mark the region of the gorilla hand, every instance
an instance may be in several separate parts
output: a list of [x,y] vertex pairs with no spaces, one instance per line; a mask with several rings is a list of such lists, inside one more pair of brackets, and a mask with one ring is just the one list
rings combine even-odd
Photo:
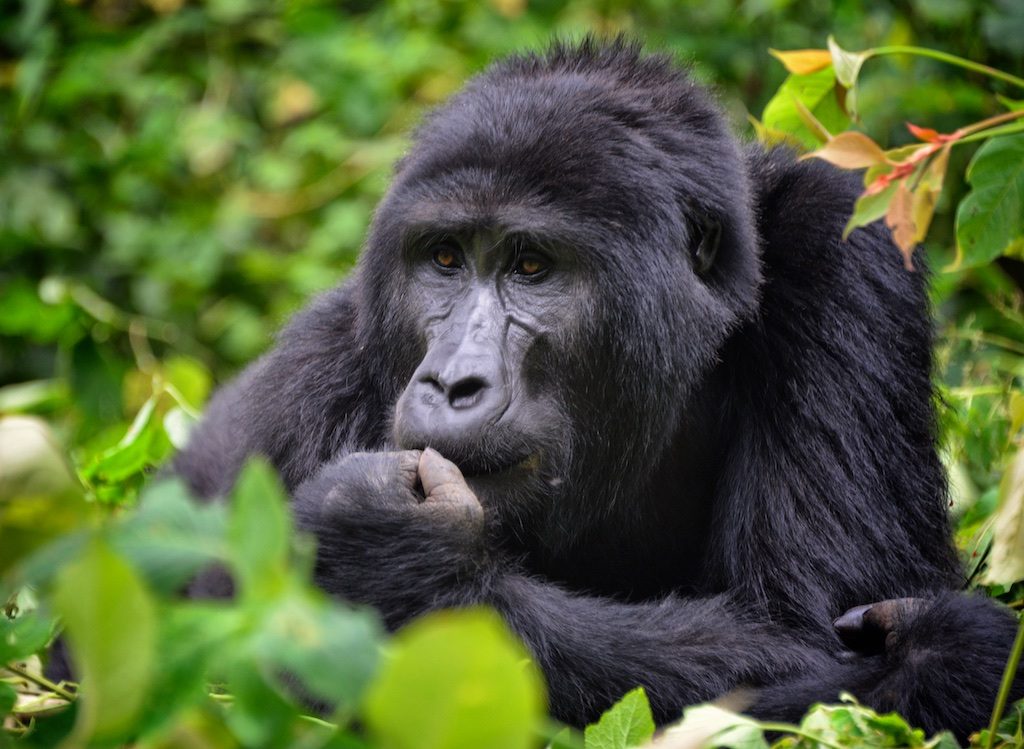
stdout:
[[397,625],[410,616],[437,605],[438,583],[464,601],[466,586],[473,585],[484,561],[484,512],[456,465],[431,448],[396,452],[352,453],[329,464],[295,491],[293,509],[299,527],[315,533],[318,543],[316,576],[321,587],[357,603],[369,603],[380,609],[388,622]]
[[835,630],[845,645],[856,652],[867,654],[878,654],[893,648],[898,641],[901,634],[916,617],[928,607],[930,602],[926,599],[918,598],[900,598],[884,600],[876,603],[851,608],[833,622]]

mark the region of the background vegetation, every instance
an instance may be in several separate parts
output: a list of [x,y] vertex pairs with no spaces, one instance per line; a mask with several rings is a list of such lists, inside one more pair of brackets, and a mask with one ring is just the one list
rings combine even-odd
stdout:
[[[939,49],[1020,75],[1024,66],[1024,5],[1016,0],[913,0],[908,2],[729,0],[623,2],[374,0],[0,0],[0,415],[13,416],[0,431],[0,573],[9,611],[36,612],[4,623],[0,660],[31,664],[59,612],[93,662],[93,707],[65,710],[60,689],[18,676],[18,696],[0,680],[0,715],[18,698],[22,717],[5,725],[43,747],[72,731],[75,742],[117,742],[144,733],[150,745],[175,745],[178,730],[211,746],[267,745],[301,736],[310,746],[357,738],[305,720],[275,676],[283,667],[305,678],[306,690],[343,706],[335,721],[344,727],[356,712],[383,745],[488,746],[480,737],[423,743],[425,721],[439,710],[422,695],[458,691],[438,682],[412,695],[387,692],[378,674],[376,707],[353,707],[376,666],[357,659],[333,664],[347,674],[342,687],[323,684],[324,660],[280,647],[281,626],[324,634],[324,653],[373,653],[380,636],[372,620],[320,599],[307,585],[308,547],[290,536],[285,518],[269,536],[281,553],[268,562],[238,541],[246,503],[221,516],[194,508],[178,489],[153,490],[139,514],[120,511],[135,504],[147,468],[159,464],[184,437],[210,391],[266,348],[279,325],[311,295],[336,283],[352,266],[374,207],[417,119],[491,59],[512,51],[541,47],[554,35],[629,32],[693,65],[696,76],[716,87],[738,130],[746,139],[788,73],[767,50],[822,48],[829,33],[846,49],[912,44]],[[945,452],[951,470],[958,535],[975,582],[982,581],[996,505],[1024,492],[1024,466],[1015,460],[1024,414],[1024,264],[1024,229],[993,259],[973,257],[955,267],[955,208],[971,188],[963,176],[977,143],[952,149],[946,182],[925,245],[933,271]],[[946,132],[1018,106],[1024,90],[927,58],[889,56],[865,62],[856,91],[861,128],[888,149],[912,142],[905,120]],[[172,585],[211,557],[244,574],[254,564],[277,564],[278,584],[219,614],[171,600]],[[483,616],[451,625],[494,657],[514,693],[532,694],[496,628]],[[388,735],[388,703],[404,715],[417,703],[423,715],[411,737]],[[988,592],[1020,607],[1022,570],[987,583]],[[538,735],[537,705],[527,695],[510,721]],[[625,747],[650,735],[638,721],[609,724]],[[249,494],[273,497],[273,479],[255,469]],[[236,707],[211,713],[205,673],[225,676],[211,701]],[[31,692],[39,715],[60,715],[37,721],[23,705]],[[813,719],[854,725],[847,712]],[[94,581],[93,607],[82,608],[87,581]],[[59,550],[28,557],[57,537]],[[70,452],[73,471],[66,470],[57,442]],[[283,660],[252,659],[268,648]],[[165,699],[159,715],[144,700]],[[907,734],[894,745],[924,745]],[[864,732],[878,728],[858,711]]]

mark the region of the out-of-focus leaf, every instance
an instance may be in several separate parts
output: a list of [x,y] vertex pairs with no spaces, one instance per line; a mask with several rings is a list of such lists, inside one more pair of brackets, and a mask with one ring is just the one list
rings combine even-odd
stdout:
[[476,749],[483,746],[495,749],[524,749],[532,745],[543,715],[543,689],[540,677],[521,645],[512,638],[498,616],[485,610],[434,613],[412,623],[395,637],[388,657],[367,696],[365,710],[366,724],[383,745],[397,749]]
[[280,589],[284,583],[288,560],[291,520],[285,504],[285,493],[277,475],[267,463],[260,459],[252,459],[243,469],[233,491],[230,515],[228,523],[229,557],[243,596],[271,593]]
[[974,156],[967,170],[967,177],[972,191],[960,202],[956,217],[956,229],[959,264],[965,268],[986,263],[1021,246],[1024,241],[1024,133],[993,138],[984,144]]
[[5,663],[35,654],[47,644],[54,631],[54,622],[37,611],[25,612],[13,620],[0,613],[0,667]]
[[152,681],[156,649],[157,621],[154,604],[141,581],[128,564],[97,537],[88,547],[85,554],[59,573],[53,596],[56,610],[62,617],[77,671],[81,676],[80,709],[73,733],[80,745],[94,740],[100,742],[123,738],[147,703],[148,691]]
[[0,573],[50,540],[86,524],[96,511],[85,499],[82,488],[55,436],[46,423],[36,417],[11,416],[0,418],[0,547]]
[[687,708],[684,712],[683,721],[670,727],[651,745],[651,749],[702,749],[707,746],[724,747],[731,749],[767,749],[768,744],[759,725],[750,718],[711,704]]
[[922,242],[925,238],[931,223],[935,208],[941,194],[952,145],[948,144],[936,153],[929,164],[925,168],[917,185],[913,190],[912,211],[912,216],[915,228],[915,242]]
[[655,728],[651,711],[645,692],[641,686],[628,693],[611,708],[603,714],[597,723],[586,727],[584,737],[586,749],[629,749],[640,746],[650,740]]
[[840,84],[849,89],[854,87],[858,78],[860,69],[865,61],[873,55],[873,50],[867,50],[860,52],[853,52],[842,49],[831,34],[827,41],[831,62],[835,71],[836,78]]
[[999,504],[994,517],[994,533],[989,565],[984,577],[985,582],[991,584],[1009,584],[1024,578],[1024,449],[1018,449],[1004,474],[999,491]]
[[124,437],[113,447],[103,452],[85,472],[88,477],[109,482],[119,482],[140,473],[146,468],[160,463],[168,453],[170,445],[161,422],[155,415],[159,395],[155,395],[148,399],[136,416]]

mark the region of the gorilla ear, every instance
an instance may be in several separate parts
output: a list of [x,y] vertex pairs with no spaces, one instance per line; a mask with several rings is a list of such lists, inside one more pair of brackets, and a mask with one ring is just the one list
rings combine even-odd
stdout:
[[721,226],[719,222],[709,217],[702,217],[696,224],[694,240],[691,245],[693,254],[694,270],[699,275],[705,275],[712,267],[718,250],[721,236]]

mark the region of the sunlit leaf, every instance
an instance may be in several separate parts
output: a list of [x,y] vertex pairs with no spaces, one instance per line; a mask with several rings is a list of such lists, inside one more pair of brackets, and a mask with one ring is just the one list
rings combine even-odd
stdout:
[[543,714],[543,690],[541,678],[521,645],[512,638],[498,616],[484,609],[432,614],[409,625],[396,636],[386,661],[366,698],[365,717],[369,728],[382,745],[395,749],[525,749],[532,746]]
[[840,106],[836,94],[836,81],[833,69],[829,66],[808,75],[790,75],[765,107],[762,117],[762,124],[770,130],[788,133],[811,149],[816,147],[821,140],[803,122],[794,101],[799,101],[828,132],[842,132],[848,127],[850,120]]
[[682,721],[668,728],[655,745],[665,749],[702,749],[707,746],[724,747],[731,749],[767,749],[768,744],[758,723],[747,717],[715,705],[708,704],[687,708],[684,712]]
[[228,524],[229,556],[243,595],[271,593],[282,585],[287,567],[290,544],[291,520],[285,504],[285,493],[277,474],[264,460],[252,459],[242,470],[232,494],[231,509]]
[[828,50],[812,49],[782,51],[769,48],[769,53],[781,62],[788,72],[798,75],[807,75],[821,70],[831,65],[833,58]]
[[640,746],[648,741],[653,734],[655,727],[650,707],[645,692],[641,686],[628,693],[611,708],[603,714],[598,722],[585,728],[585,749],[629,749]]
[[1024,578],[1024,449],[1018,449],[1003,476],[999,489],[999,505],[994,515],[993,540],[988,569],[985,574],[985,582],[992,584],[1009,584]]

